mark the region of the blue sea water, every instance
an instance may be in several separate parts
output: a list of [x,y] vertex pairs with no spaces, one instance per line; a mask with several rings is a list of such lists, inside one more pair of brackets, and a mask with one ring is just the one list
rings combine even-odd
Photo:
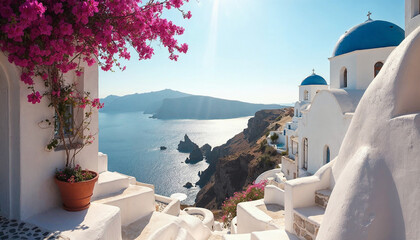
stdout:
[[[245,128],[250,117],[218,120],[166,120],[152,119],[149,115],[141,113],[121,113],[117,114],[99,113],[99,151],[108,154],[108,169],[136,177],[137,181],[153,184],[157,194],[168,196],[177,192],[185,193],[189,197],[182,203],[193,204],[200,187],[194,187],[187,189],[182,186],[188,182],[194,183],[199,180],[198,172],[206,169],[208,165],[205,160],[193,165],[183,163],[188,156],[188,154],[178,152],[176,147],[187,133],[191,140],[200,146],[208,143],[213,147],[221,145]],[[167,150],[160,150],[160,146],[166,146]]]

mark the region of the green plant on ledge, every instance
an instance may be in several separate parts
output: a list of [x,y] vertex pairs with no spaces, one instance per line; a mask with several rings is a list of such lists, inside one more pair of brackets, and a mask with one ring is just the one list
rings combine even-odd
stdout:
[[277,133],[273,133],[270,137],[270,138],[272,142],[272,143],[276,143],[279,138],[279,135]]

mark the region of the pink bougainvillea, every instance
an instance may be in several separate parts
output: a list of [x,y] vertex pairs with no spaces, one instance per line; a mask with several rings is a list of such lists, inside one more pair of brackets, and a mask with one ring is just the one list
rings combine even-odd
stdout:
[[232,197],[228,198],[223,202],[222,207],[222,212],[223,214],[222,219],[223,224],[224,222],[225,227],[229,227],[232,220],[236,215],[237,213],[237,205],[242,202],[252,201],[256,200],[261,199],[264,197],[264,189],[267,182],[266,180],[265,180],[258,183],[252,183],[254,184],[248,186],[245,191],[239,192],[235,192]]
[[[54,128],[54,135],[46,148],[50,150],[62,144],[66,152],[66,167],[74,167],[75,156],[84,146],[92,143],[94,139],[93,134],[87,134],[91,121],[92,109],[99,109],[104,106],[97,98],[91,99],[88,93],[77,88],[77,80],[70,83],[65,81],[64,74],[71,71],[77,76],[83,76],[83,62],[90,66],[96,63],[105,71],[111,70],[114,66],[124,70],[126,66],[121,66],[117,58],[130,60],[131,56],[128,48],[132,47],[137,52],[139,60],[150,59],[154,53],[151,43],[157,41],[169,51],[169,59],[177,61],[179,53],[186,53],[188,49],[188,44],[179,44],[175,37],[184,33],[185,29],[162,17],[164,10],[175,9],[179,11],[185,19],[191,19],[191,12],[184,12],[181,8],[187,0],[148,0],[143,3],[139,0],[0,0],[0,50],[8,56],[8,61],[21,68],[21,80],[29,90],[27,97],[28,102],[35,104],[40,103],[42,98],[46,97],[49,101],[48,106],[54,108],[54,116],[44,121],[50,127]],[[74,121],[75,116],[83,116],[78,121]]]
[[8,55],[8,60],[23,69],[21,79],[32,91],[27,101],[34,103],[33,96],[36,92],[33,78],[39,75],[45,81],[51,81],[57,76],[52,76],[48,71],[48,67],[56,67],[62,74],[76,69],[79,75],[79,59],[85,62],[90,66],[97,61],[103,70],[108,71],[116,64],[116,57],[130,60],[129,45],[137,51],[139,60],[150,59],[154,53],[151,42],[158,41],[169,50],[169,58],[173,60],[179,59],[177,53],[187,53],[188,45],[178,43],[174,36],[183,34],[184,28],[177,26],[172,22],[162,17],[164,9],[178,8],[186,19],[191,18],[191,12],[185,12],[180,9],[187,0],[150,0],[143,4],[141,0],[1,0],[0,5],[0,49]]

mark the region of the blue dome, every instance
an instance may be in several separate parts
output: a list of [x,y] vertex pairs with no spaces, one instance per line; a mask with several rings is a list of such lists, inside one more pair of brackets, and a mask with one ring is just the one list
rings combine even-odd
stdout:
[[326,80],[322,77],[313,73],[313,74],[309,76],[302,81],[301,86],[306,85],[327,85],[327,84]]
[[344,34],[340,38],[333,52],[333,57],[344,54],[354,51],[359,50],[378,48],[386,47],[397,46],[403,41],[405,37],[405,33],[403,29],[396,25],[392,23],[386,21],[376,20],[372,20],[370,19],[365,22],[354,27],[349,30]]

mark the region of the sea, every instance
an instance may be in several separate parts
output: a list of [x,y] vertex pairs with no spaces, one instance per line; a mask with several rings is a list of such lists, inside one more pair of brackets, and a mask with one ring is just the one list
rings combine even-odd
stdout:
[[[185,160],[189,154],[178,152],[177,147],[178,143],[183,140],[186,133],[199,147],[207,143],[213,147],[221,145],[247,127],[247,122],[252,116],[232,119],[204,120],[167,120],[153,119],[150,115],[139,112],[123,113],[105,113],[99,112],[99,151],[108,155],[108,171],[115,171],[135,177],[140,182],[152,184],[155,186],[155,193],[166,196],[176,193],[186,193],[187,199],[181,203],[192,205],[200,188],[194,184],[199,180],[198,173],[206,169],[209,165],[204,161],[194,164],[186,164]],[[190,181],[194,186],[189,189],[182,186]],[[167,150],[160,150],[160,146],[166,146]]]

